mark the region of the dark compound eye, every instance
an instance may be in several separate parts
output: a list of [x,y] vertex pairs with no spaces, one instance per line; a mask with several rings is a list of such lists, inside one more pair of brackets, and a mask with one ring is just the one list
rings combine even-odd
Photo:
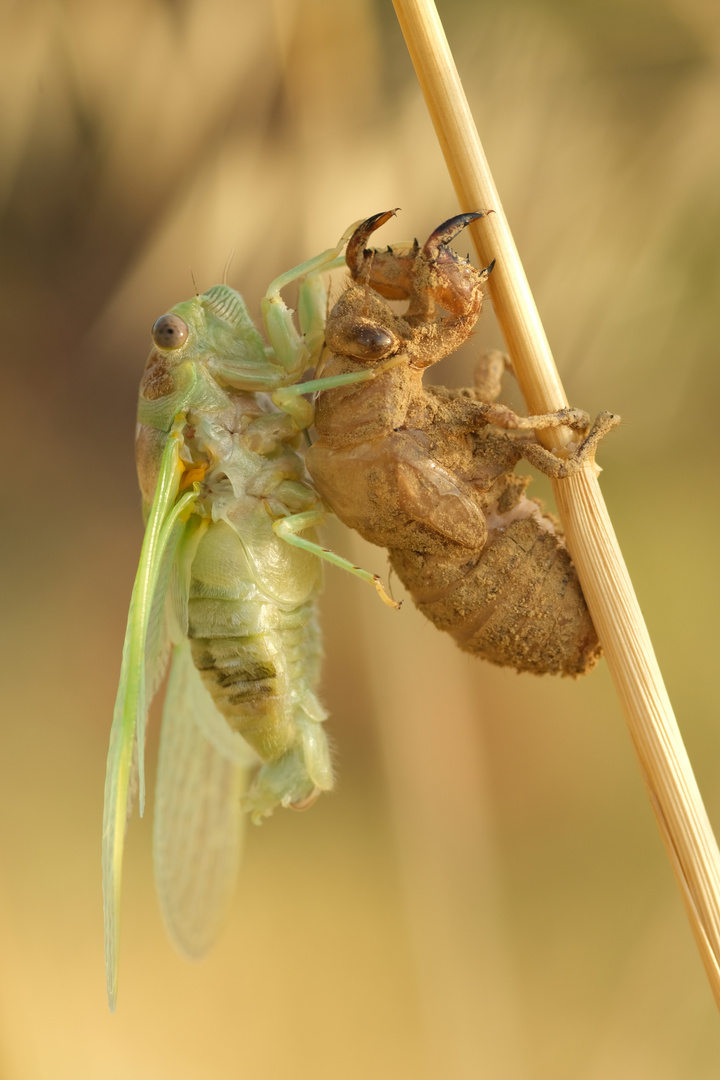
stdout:
[[361,316],[348,316],[338,320],[333,324],[328,324],[326,336],[327,343],[332,350],[341,355],[372,362],[386,357],[398,349],[399,343],[394,334],[378,323]]
[[368,322],[357,326],[355,333],[352,338],[352,344],[348,346],[350,354],[362,359],[381,359],[396,348],[396,339],[391,333],[381,326]]
[[186,341],[189,331],[187,324],[178,316],[170,314],[166,314],[157,319],[152,328],[152,337],[155,344],[160,348],[170,350],[180,348]]

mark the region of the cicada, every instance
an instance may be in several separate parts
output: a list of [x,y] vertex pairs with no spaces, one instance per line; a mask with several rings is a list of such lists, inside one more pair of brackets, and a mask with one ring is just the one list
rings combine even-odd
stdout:
[[[325,509],[304,468],[301,435],[313,420],[313,407],[302,393],[357,381],[357,374],[298,383],[303,373],[317,361],[323,342],[327,297],[323,274],[339,264],[347,233],[336,246],[274,280],[261,304],[269,347],[253,324],[241,295],[223,284],[172,308],[152,328],[153,345],[140,387],[135,448],[146,526],[129,612],[107,764],[103,835],[103,879],[108,997],[113,1009],[117,991],[118,915],[125,830],[136,792],[142,816],[145,800],[144,746],[147,709],[170,663],[161,734],[154,835],[155,872],[164,919],[177,946],[189,956],[201,956],[212,943],[228,906],[237,868],[244,810],[257,822],[280,806],[304,809],[334,783],[323,723],[327,716],[317,696],[321,651],[316,609],[324,559],[372,583],[386,602],[394,607],[379,578],[322,547],[313,532],[325,520]],[[294,280],[299,280],[298,329],[279,292]]]
[[[478,213],[462,214],[441,224],[422,245],[368,249],[370,235],[395,213],[389,210],[363,221],[350,238],[346,256],[353,280],[328,316],[325,333],[329,355],[323,372],[336,374],[385,369],[374,383],[322,391],[316,404],[316,439],[307,455],[307,467],[324,501],[342,521],[373,543],[388,548],[391,565],[421,611],[439,628],[450,633],[461,648],[477,656],[523,671],[577,675],[592,669],[602,652],[574,566],[554,520],[524,494],[530,479],[514,475],[515,466],[523,457],[551,477],[565,477],[593,456],[599,439],[620,421],[616,415],[602,412],[592,424],[586,412],[569,407],[548,415],[522,417],[497,401],[503,368],[510,366],[500,353],[480,358],[474,387],[458,390],[423,385],[423,371],[454,351],[470,336],[482,307],[483,287],[493,266],[479,271],[447,246]],[[575,448],[563,461],[538,443],[534,431],[567,425],[577,432]],[[407,301],[400,315],[387,301]]]

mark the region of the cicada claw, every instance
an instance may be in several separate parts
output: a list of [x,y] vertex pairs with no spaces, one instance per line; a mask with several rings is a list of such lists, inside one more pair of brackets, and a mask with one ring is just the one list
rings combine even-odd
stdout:
[[473,212],[455,216],[445,221],[435,229],[426,242],[422,249],[424,257],[436,260],[455,255],[450,251],[445,247],[469,224],[485,215],[481,212]]
[[428,267],[427,280],[422,283],[422,274],[417,277],[435,302],[455,315],[467,315],[478,311],[482,302],[481,287],[487,277],[488,271],[478,271],[468,261],[463,259],[447,246],[468,224],[484,216],[482,211],[458,215],[446,221],[436,228],[425,243],[421,253],[422,262]]
[[465,213],[447,220],[435,229],[422,247],[416,241],[412,247],[389,247],[384,251],[367,247],[370,236],[395,214],[397,210],[389,210],[372,216],[360,224],[349,241],[346,253],[346,261],[354,280],[361,284],[366,284],[386,299],[411,301],[407,314],[425,321],[433,318],[436,303],[455,316],[476,315],[482,303],[481,288],[490,270],[479,271],[447,246],[468,224],[484,216],[482,212]]
[[316,786],[308,795],[300,798],[295,801],[288,804],[290,809],[297,811],[303,811],[308,809],[314,805],[322,793],[321,789]]
[[361,223],[356,229],[347,245],[346,254],[346,262],[354,280],[368,285],[387,299],[403,300],[409,298],[413,287],[413,265],[418,249],[402,250],[395,250],[389,247],[384,251],[367,247],[371,235],[397,213],[397,208],[373,215]]

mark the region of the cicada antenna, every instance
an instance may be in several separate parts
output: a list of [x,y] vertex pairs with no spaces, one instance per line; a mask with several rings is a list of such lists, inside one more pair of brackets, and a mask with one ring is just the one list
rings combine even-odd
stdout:
[[222,278],[222,284],[227,286],[227,280],[229,272],[230,267],[235,254],[235,248],[233,247],[230,251],[224,267]]

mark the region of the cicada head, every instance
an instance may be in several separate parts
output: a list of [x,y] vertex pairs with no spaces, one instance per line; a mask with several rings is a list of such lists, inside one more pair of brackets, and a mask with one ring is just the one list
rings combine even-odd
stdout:
[[262,337],[253,325],[242,297],[227,285],[216,285],[206,292],[176,305],[156,321],[152,329],[153,346],[141,384],[138,417],[139,422],[167,432],[175,415],[182,409],[203,407],[206,411],[217,412],[229,406],[227,396],[222,388],[228,386],[252,392],[272,391],[282,384],[283,372],[268,354]]
[[264,358],[264,344],[249,315],[243,299],[236,291],[225,285],[216,285],[205,293],[178,304],[157,320],[152,329],[153,342],[159,352],[169,360],[181,363],[189,360],[197,362],[208,361],[221,356],[224,361],[261,362]]

